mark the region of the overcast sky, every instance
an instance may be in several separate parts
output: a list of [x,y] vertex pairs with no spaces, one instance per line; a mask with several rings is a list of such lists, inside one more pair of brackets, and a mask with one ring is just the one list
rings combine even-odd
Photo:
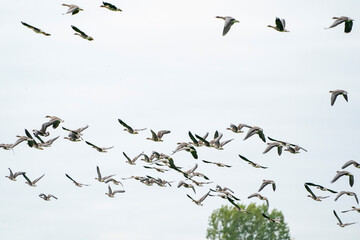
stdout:
[[[339,213],[356,205],[354,198],[344,196],[335,202],[331,193],[314,190],[315,194],[331,196],[320,203],[308,198],[303,183],[313,182],[338,191],[347,190],[360,194],[359,185],[360,171],[352,166],[347,169],[355,175],[355,185],[350,187],[346,178],[330,183],[336,172],[349,159],[360,161],[358,147],[360,108],[360,69],[358,65],[360,58],[359,2],[354,0],[287,1],[283,0],[235,1],[198,0],[168,1],[162,0],[140,1],[113,1],[124,12],[113,12],[99,7],[102,1],[20,1],[4,2],[0,10],[0,26],[2,30],[0,67],[1,71],[0,105],[2,122],[0,143],[14,143],[17,135],[24,135],[24,129],[39,129],[46,120],[45,115],[54,115],[66,120],[60,125],[72,129],[90,125],[84,132],[84,139],[102,147],[116,146],[107,153],[99,153],[83,142],[73,143],[62,138],[68,134],[60,128],[50,130],[50,137],[61,136],[52,147],[42,151],[30,148],[24,143],[13,149],[15,153],[0,149],[1,163],[0,176],[8,175],[8,168],[18,171],[25,171],[31,180],[45,174],[35,188],[28,187],[21,176],[14,182],[1,176],[0,226],[2,239],[131,239],[147,240],[172,239],[205,239],[210,213],[228,202],[220,198],[207,198],[202,207],[196,206],[185,194],[191,194],[196,200],[217,184],[231,188],[244,204],[249,204],[248,196],[257,191],[263,179],[273,179],[277,184],[276,193],[266,187],[261,193],[269,198],[270,206],[282,211],[295,239],[349,240],[360,235],[359,223],[342,229],[331,211],[336,210],[343,222],[360,222],[360,216],[357,212]],[[170,155],[177,142],[189,141],[188,131],[201,135],[207,132],[212,136],[216,130],[224,134],[223,140],[234,138],[222,151],[211,148],[198,148],[199,160],[194,160],[186,151],[173,154],[174,161],[186,171],[198,163],[198,171],[206,174],[213,182],[210,186],[198,187],[196,196],[191,190],[175,187],[183,177],[176,172],[160,173],[143,168],[144,163],[140,161],[134,166],[126,164],[122,151],[133,157],[142,152],[149,154],[154,150]],[[236,134],[225,129],[231,124],[242,123],[262,127],[266,136],[298,144],[309,151],[296,154],[284,153],[279,157],[275,150],[262,155],[266,145],[256,135],[243,142],[245,133]],[[172,181],[172,187],[147,186],[134,180],[122,180],[126,192],[112,199],[106,196],[107,185],[95,181],[97,165],[104,175],[116,174],[116,178],[148,175]],[[323,29],[332,25],[334,16],[348,16],[355,19],[352,33],[345,34],[343,25],[327,30]],[[161,144],[146,140],[151,135],[150,130],[171,130]],[[349,93],[349,103],[339,96],[334,106],[330,106],[330,90],[343,89]],[[214,16],[232,16],[241,22],[234,24],[226,36],[222,36],[224,21]],[[281,33],[265,26],[274,25],[275,16],[286,19],[288,33]],[[137,135],[129,135],[118,122],[119,117],[134,128],[148,128]],[[61,3],[77,4],[85,10],[76,15],[63,15],[67,10]],[[265,170],[253,168],[239,158],[238,153],[269,168]],[[34,32],[22,25],[21,20],[52,34],[48,37]],[[91,42],[74,35],[72,24],[94,38]],[[230,164],[232,168],[221,168],[203,163],[203,159]],[[77,188],[65,176],[66,172],[81,183],[89,183],[89,187]],[[41,193],[51,193],[59,198],[46,203],[37,196]]]

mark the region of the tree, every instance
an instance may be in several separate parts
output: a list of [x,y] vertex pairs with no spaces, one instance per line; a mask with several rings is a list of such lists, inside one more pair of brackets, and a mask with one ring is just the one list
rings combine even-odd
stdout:
[[[285,240],[289,240],[290,238],[289,228],[284,221],[284,217],[281,211],[277,211],[276,209],[272,210],[270,214],[267,213],[267,205],[256,206],[253,202],[246,209],[246,205],[239,205],[243,209],[250,213],[239,212],[235,207],[223,206],[212,213],[209,219],[209,227],[207,230],[206,238],[212,240]],[[281,219],[280,223],[271,222],[263,217],[262,213],[264,213],[272,219]]]

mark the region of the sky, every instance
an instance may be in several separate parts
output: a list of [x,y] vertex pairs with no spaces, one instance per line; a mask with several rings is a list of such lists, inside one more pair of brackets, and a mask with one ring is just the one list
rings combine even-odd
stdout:
[[[336,210],[343,222],[360,222],[360,216],[357,212],[339,213],[356,205],[354,199],[343,195],[336,203],[333,195],[314,190],[315,194],[331,196],[320,203],[308,198],[303,183],[313,182],[337,191],[348,190],[360,194],[358,179],[360,175],[358,168],[349,167],[355,178],[354,186],[350,187],[346,178],[330,183],[336,173],[347,160],[360,161],[357,146],[360,120],[359,45],[360,33],[358,25],[360,2],[353,0],[342,1],[322,0],[309,2],[276,0],[242,1],[187,0],[179,1],[152,0],[148,1],[113,1],[124,12],[113,12],[99,7],[102,1],[20,1],[4,2],[0,11],[0,26],[2,30],[1,59],[0,116],[2,120],[0,143],[14,143],[17,135],[24,135],[24,129],[39,129],[46,120],[45,115],[55,115],[65,120],[61,125],[72,130],[89,125],[82,138],[102,147],[115,146],[106,153],[99,153],[83,142],[73,143],[62,138],[68,135],[62,128],[50,129],[50,137],[61,136],[50,148],[40,151],[21,144],[12,151],[1,150],[0,184],[2,191],[0,198],[0,226],[2,239],[67,239],[179,239],[205,239],[209,217],[214,210],[228,203],[220,198],[207,198],[201,207],[193,204],[186,194],[198,199],[217,184],[231,188],[244,204],[254,202],[261,204],[259,200],[248,200],[247,196],[257,191],[263,179],[273,179],[277,185],[276,192],[266,188],[260,193],[269,198],[270,208],[282,211],[293,239],[352,239],[360,234],[359,223],[342,229],[331,211]],[[222,151],[204,147],[198,148],[199,160],[194,160],[186,151],[173,154],[174,162],[186,170],[198,164],[197,170],[207,175],[213,183],[198,189],[196,196],[191,190],[175,187],[182,178],[177,172],[159,173],[143,168],[144,163],[139,161],[135,166],[126,165],[123,151],[132,158],[142,152],[149,154],[154,151],[171,154],[179,142],[189,141],[188,131],[201,135],[207,132],[213,135],[216,130],[224,134],[223,139],[233,139]],[[296,154],[284,153],[279,157],[275,151],[262,154],[267,145],[255,136],[243,141],[245,133],[236,134],[225,129],[231,124],[243,123],[263,128],[266,136],[298,144],[309,151]],[[95,181],[97,165],[104,175],[116,174],[116,178],[149,175],[172,181],[172,187],[150,187],[133,180],[122,181],[126,192],[112,199],[106,196],[107,185]],[[21,175],[15,183],[7,179],[9,168],[15,171],[25,171],[31,180],[45,174],[35,188],[27,187]],[[333,16],[348,16],[355,19],[352,33],[344,34],[342,25],[325,31],[333,22]],[[330,90],[345,89],[349,95],[349,103],[339,96],[334,106],[330,106]],[[214,16],[231,16],[241,22],[234,24],[226,36],[222,36],[224,21]],[[281,33],[265,26],[274,25],[275,17],[285,18],[289,33]],[[150,130],[171,130],[160,144],[149,140]],[[148,128],[137,135],[129,135],[118,122],[118,117],[134,128]],[[63,15],[67,10],[61,3],[76,4],[85,10],[76,15]],[[34,32],[22,25],[21,20],[52,34],[48,37]],[[72,24],[94,38],[91,42],[74,35]],[[265,170],[253,168],[239,158],[238,154],[269,168]],[[220,168],[204,163],[200,160],[217,161],[231,165],[231,168]],[[89,187],[77,188],[65,176],[65,172],[81,183],[89,183]],[[37,196],[41,193],[51,193],[59,199],[46,202]]]

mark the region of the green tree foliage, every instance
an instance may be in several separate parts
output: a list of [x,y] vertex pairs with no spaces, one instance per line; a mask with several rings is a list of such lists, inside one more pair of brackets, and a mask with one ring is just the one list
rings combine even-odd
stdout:
[[[211,240],[285,240],[289,240],[290,238],[289,228],[284,221],[284,217],[281,211],[273,210],[268,214],[266,205],[257,206],[252,202],[247,208],[244,204],[239,206],[243,209],[246,209],[247,213],[240,212],[232,206],[223,206],[213,212],[209,219],[209,226],[206,237]],[[281,219],[281,223],[274,223],[269,221],[262,216],[262,213],[264,213],[273,219]]]

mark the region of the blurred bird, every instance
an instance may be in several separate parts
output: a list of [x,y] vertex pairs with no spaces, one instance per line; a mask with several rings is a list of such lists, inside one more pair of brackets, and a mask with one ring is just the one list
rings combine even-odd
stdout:
[[9,176],[4,176],[13,181],[16,181],[16,177],[18,177],[20,175],[26,174],[26,172],[15,172],[14,174],[10,168],[8,168],[10,172]]
[[341,220],[338,216],[335,210],[333,210],[333,212],[338,221],[337,225],[339,225],[340,227],[344,227],[357,223],[355,222],[351,223],[347,223],[343,224]]
[[119,123],[124,127],[125,127],[124,131],[126,131],[130,133],[131,134],[138,134],[139,131],[142,131],[148,129],[146,128],[138,129],[134,129],[128,125],[120,119],[118,119]]
[[67,174],[65,174],[67,178],[68,178],[78,187],[86,186],[90,186],[91,185],[79,183],[73,179]]
[[331,183],[333,183],[341,177],[344,176],[348,176],[349,178],[349,183],[351,187],[353,186],[354,182],[354,177],[350,172],[346,171],[337,171],[337,173],[335,177],[331,180]]
[[267,167],[262,166],[249,160],[245,157],[239,154],[239,157],[250,164],[252,166],[256,168],[258,168],[267,169]]
[[274,181],[272,180],[263,180],[263,182],[260,187],[258,191],[259,192],[266,186],[269,184],[271,184],[274,192],[276,190],[276,186]]
[[84,10],[79,7],[79,6],[72,4],[62,4],[62,6],[64,6],[68,7],[68,11],[65,13],[63,15],[71,13],[73,15],[77,14],[78,13],[80,12],[78,11],[82,11]]
[[331,93],[331,106],[333,106],[338,96],[341,95],[344,97],[347,102],[348,102],[348,93],[346,91],[342,90],[333,90],[328,92]]
[[113,148],[115,146],[109,147],[99,147],[87,141],[85,141],[85,143],[91,146],[99,152],[101,152],[106,153],[107,151],[108,150]]
[[50,194],[46,195],[42,193],[38,196],[41,198],[45,200],[46,201],[50,201],[50,199],[51,197],[57,200],[58,198],[53,195]]
[[218,18],[225,20],[223,31],[223,34],[221,35],[225,36],[229,31],[231,27],[234,23],[238,23],[240,22],[232,17],[228,16],[225,17],[217,16],[215,17]]
[[152,134],[152,136],[153,137],[149,138],[146,139],[151,140],[156,142],[160,142],[164,141],[162,139],[163,135],[168,134],[172,131],[166,130],[162,130],[157,132],[157,134],[152,130],[150,130]]
[[113,198],[114,197],[116,193],[123,193],[126,191],[124,190],[118,190],[112,191],[112,190],[109,184],[108,186],[108,193],[104,193],[107,195],[111,198]]
[[351,165],[352,165],[357,168],[360,168],[360,163],[357,162],[353,160],[350,160],[346,162],[342,167],[342,169],[344,169]]
[[35,32],[41,34],[45,35],[46,36],[51,36],[51,34],[45,32],[40,29],[30,25],[24,22],[21,22],[23,25],[29,28]]
[[335,201],[337,201],[341,196],[345,194],[345,195],[352,196],[354,197],[358,205],[359,203],[359,201],[357,196],[356,193],[348,191],[342,191],[340,192],[339,192],[335,198]]
[[320,196],[316,196],[311,190],[307,184],[304,184],[305,188],[310,194],[311,195],[306,195],[316,201],[323,201],[321,200],[327,198],[330,196],[324,196],[326,197]]
[[277,31],[282,32],[289,32],[289,31],[285,29],[286,24],[285,19],[281,19],[277,17],[276,18],[275,22],[276,26],[275,26],[270,25],[266,26],[274,29]]
[[36,187],[36,183],[43,177],[44,177],[45,174],[44,174],[38,178],[32,181],[27,177],[25,172],[21,174],[23,175],[23,177],[28,181],[26,182],[25,183],[32,187]]
[[191,196],[187,194],[188,197],[197,205],[201,206],[203,205],[202,202],[209,196],[210,192],[209,190],[207,193],[198,200],[194,200]]
[[345,23],[344,32],[346,33],[350,33],[352,29],[353,23],[354,20],[349,17],[343,16],[339,17],[335,17],[331,18],[336,20],[334,22],[330,27],[326,28],[327,29],[334,28],[335,27],[342,23]]
[[77,32],[73,34],[76,35],[77,35],[84,39],[91,41],[94,40],[94,39],[86,34],[78,28],[75,26],[71,25],[72,29]]
[[122,11],[122,10],[118,8],[114,5],[106,2],[104,2],[102,3],[104,4],[99,7],[103,7],[109,10],[114,11]]

